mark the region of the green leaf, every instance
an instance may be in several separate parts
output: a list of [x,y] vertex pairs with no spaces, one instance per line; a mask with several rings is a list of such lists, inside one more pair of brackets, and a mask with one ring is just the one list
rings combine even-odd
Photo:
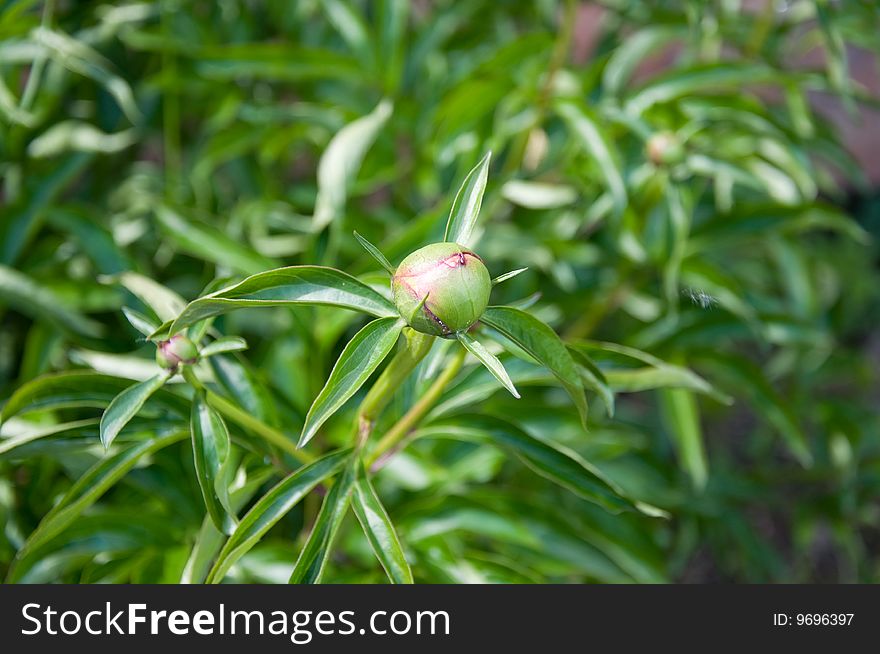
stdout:
[[493,278],[491,282],[493,286],[497,285],[512,278],[517,276],[522,273],[528,270],[528,267],[514,270],[507,273],[502,274],[495,278]]
[[401,319],[389,317],[374,320],[361,329],[344,348],[325,385],[314,401],[307,415],[298,447],[302,447],[309,442],[323,423],[337,411],[350,398],[355,394],[386,357],[396,343],[405,323]]
[[456,333],[456,335],[461,344],[483,364],[489,371],[515,398],[521,398],[508,374],[499,360],[480,343],[463,332]]
[[502,186],[502,196],[513,204],[530,209],[549,209],[572,205],[578,198],[578,193],[573,187],[554,184],[520,180],[511,180]]
[[179,212],[166,205],[159,205],[155,214],[169,241],[183,251],[205,260],[210,261],[246,274],[253,274],[279,266],[277,261],[261,255],[237,239],[231,237],[227,233],[207,224],[185,217]]
[[622,491],[597,468],[585,460],[577,453],[562,445],[535,438],[516,426],[497,417],[481,414],[472,414],[434,422],[417,432],[417,437],[449,437],[496,445],[512,452],[538,474],[588,500],[602,506],[612,512],[618,512],[632,507],[622,496]]
[[316,486],[337,472],[350,457],[351,450],[340,450],[326,455],[310,464],[304,466],[288,476],[276,485],[260,498],[241,520],[223,547],[207,579],[207,583],[219,583],[234,563],[258,543],[262,536],[283,517]]
[[28,144],[27,154],[35,158],[47,158],[56,157],[68,152],[93,152],[107,154],[117,153],[133,145],[138,140],[134,128],[113,133],[107,133],[86,122],[75,120],[67,120],[52,125]]
[[594,363],[587,354],[571,346],[567,346],[577,366],[580,373],[582,382],[586,389],[596,392],[600,397],[605,405],[609,417],[614,417],[615,403],[614,393],[602,371]]
[[[0,437],[0,456],[4,455],[13,450],[19,447],[40,439],[62,433],[74,431],[89,427],[93,427],[98,425],[98,419],[84,419],[82,420],[74,421],[51,425],[42,425],[27,429],[13,435],[5,434]],[[6,427],[10,424],[6,422]]]
[[127,271],[117,275],[113,275],[102,278],[110,283],[119,283],[153,311],[162,321],[168,321],[177,316],[184,308],[186,304],[181,296],[151,279],[138,273]]
[[38,26],[32,34],[36,42],[46,47],[54,61],[75,73],[89,77],[102,86],[116,101],[131,123],[139,123],[142,116],[136,104],[131,88],[125,80],[110,71],[111,63],[86,44],[61,32]]
[[581,417],[582,422],[586,424],[588,409],[580,374],[575,363],[567,349],[553,329],[528,313],[512,307],[493,306],[487,308],[480,320],[505,336],[544,366],[559,380],[572,399]]
[[246,341],[242,338],[237,336],[224,336],[213,341],[199,350],[199,357],[204,358],[218,354],[246,350],[248,346]]
[[581,341],[573,344],[569,347],[587,354],[594,352],[607,352],[624,356],[648,364],[648,368],[624,368],[618,369],[606,368],[602,370],[609,384],[616,390],[622,392],[636,392],[661,388],[680,388],[693,390],[709,396],[723,404],[729,404],[733,401],[730,396],[717,390],[706,380],[687,368],[664,361],[650,354],[634,348],[614,343],[595,341]]
[[354,236],[364,248],[373,258],[378,263],[388,272],[392,275],[395,273],[395,268],[381,252],[379,249],[362,236],[356,231],[354,231]]
[[100,424],[100,433],[101,441],[105,448],[108,448],[119,433],[125,426],[138,412],[152,395],[164,385],[168,378],[168,373],[162,373],[149,379],[131,386],[123,391],[113,399],[102,416]]
[[313,220],[313,228],[318,231],[341,216],[345,206],[348,188],[354,179],[366,153],[391,115],[393,104],[388,100],[382,100],[371,113],[345,126],[333,137],[322,156],[318,166],[318,189]]
[[104,332],[104,327],[71,308],[66,307],[64,302],[52,291],[18,270],[0,265],[0,301],[33,318],[46,320],[64,331],[87,337],[100,337]]
[[701,491],[705,486],[708,478],[708,466],[699,418],[699,411],[693,392],[685,389],[664,388],[659,390],[659,394],[662,413],[667,430],[672,437],[680,458],[695,487]]
[[353,454],[339,479],[334,484],[325,498],[305,546],[299,556],[289,580],[290,584],[315,584],[320,582],[338,530],[349,506],[359,461],[357,454]]
[[615,211],[618,215],[623,212],[628,202],[626,188],[615,148],[606,135],[607,131],[600,126],[599,119],[583,103],[566,100],[559,103],[556,110],[567,124],[584,150],[594,161],[612,198]]
[[204,393],[200,391],[194,398],[191,417],[191,433],[196,476],[208,514],[218,529],[228,533],[232,529],[231,512],[223,471],[229,460],[230,450],[230,441],[228,431],[220,415],[208,405]]
[[470,245],[470,241],[479,213],[488,178],[488,173],[491,156],[491,151],[486,153],[479,163],[467,174],[458,191],[451,207],[444,235],[444,241],[456,243],[466,247]]
[[175,333],[206,318],[223,314],[238,308],[266,306],[304,305],[330,305],[364,312],[381,318],[397,316],[397,311],[392,303],[370,287],[344,272],[331,268],[319,266],[292,266],[256,274],[239,283],[191,302],[174,321],[170,328],[170,333]]
[[361,461],[358,467],[358,475],[355,482],[351,502],[355,514],[373,551],[393,583],[400,584],[413,584],[413,576],[396,532],[388,515],[369,479]]
[[159,324],[145,315],[135,310],[128,307],[122,307],[122,311],[129,323],[139,332],[146,337],[148,337],[159,328]]
[[[112,456],[102,459],[93,466],[77,481],[57,504],[45,515],[36,529],[28,538],[16,555],[16,561],[22,561],[33,550],[56,536],[73,523],[87,509],[91,506],[110,488],[134,467],[141,459],[185,438],[186,432],[176,432],[144,441],[126,449]],[[13,563],[6,582],[14,582],[24,572]]]
[[[218,530],[210,516],[206,515],[180,578],[181,584],[204,583],[210,571],[217,556],[227,539],[223,532]],[[260,488],[274,473],[274,469],[268,466],[255,473],[249,473],[247,480],[244,485],[233,490],[230,497],[230,503],[235,514],[251,501],[253,496]]]
[[[130,386],[130,380],[96,373],[91,371],[69,371],[44,375],[22,385],[8,400],[0,414],[0,423],[15,415],[31,411],[86,407],[103,409],[120,393]],[[190,407],[186,400],[161,388],[153,399],[165,409],[179,416],[186,416]]]

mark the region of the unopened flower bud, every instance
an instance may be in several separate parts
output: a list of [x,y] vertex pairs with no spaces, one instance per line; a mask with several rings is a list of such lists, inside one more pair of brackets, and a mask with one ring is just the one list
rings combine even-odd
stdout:
[[672,165],[682,162],[685,156],[685,150],[683,145],[677,136],[670,132],[658,132],[649,138],[646,148],[648,157],[653,164],[658,165]]
[[487,306],[492,285],[489,274],[480,257],[470,250],[454,243],[441,242],[426,246],[412,253],[404,259],[397,269],[392,279],[392,292],[394,301],[400,313],[412,328],[420,332],[437,336],[452,337],[456,333],[466,330],[478,320]]
[[192,364],[196,362],[198,358],[198,350],[195,344],[188,338],[182,334],[178,334],[167,340],[159,342],[157,346],[156,356],[156,360],[159,366],[165,369],[174,370],[181,364]]

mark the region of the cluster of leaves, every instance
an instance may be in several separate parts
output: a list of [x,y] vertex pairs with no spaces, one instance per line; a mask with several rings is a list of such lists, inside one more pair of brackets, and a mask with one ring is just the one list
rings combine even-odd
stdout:
[[[3,180],[0,226],[0,569],[9,581],[473,581],[876,580],[880,428],[871,394],[880,384],[873,321],[880,316],[880,282],[869,232],[841,208],[845,191],[864,190],[866,180],[813,102],[818,95],[836,97],[852,119],[875,100],[851,78],[848,57],[853,48],[877,49],[878,11],[872,2],[718,2],[652,3],[360,1],[133,3],[13,0],[0,3],[0,168]],[[447,213],[455,234],[469,235],[493,274],[529,268],[496,288],[478,335],[423,343],[404,326],[388,296],[386,268],[423,244],[444,240]],[[156,342],[184,333],[200,348],[198,362],[165,372],[153,362]],[[823,53],[821,67],[800,68],[792,63],[815,48]],[[366,443],[357,435],[365,404],[374,407]],[[409,357],[413,374],[394,376]]]

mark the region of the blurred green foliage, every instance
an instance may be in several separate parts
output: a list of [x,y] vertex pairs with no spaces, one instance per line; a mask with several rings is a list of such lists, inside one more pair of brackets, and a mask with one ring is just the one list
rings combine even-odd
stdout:
[[[454,189],[488,149],[494,152],[476,246],[494,275],[529,267],[493,291],[493,302],[523,306],[552,325],[615,393],[591,396],[588,431],[553,378],[524,357],[501,358],[524,397],[516,400],[470,358],[401,450],[368,483],[359,472],[353,488],[364,507],[381,497],[418,582],[879,581],[880,524],[880,273],[877,265],[880,199],[840,138],[840,125],[814,109],[816,98],[833,99],[849,123],[878,103],[849,70],[854,47],[879,54],[877,3],[866,1],[502,2],[307,0],[292,2],[162,0],[154,3],[5,0],[0,3],[0,400],[6,403],[0,437],[0,573],[15,581],[203,582],[225,539],[207,517],[188,439],[190,398],[184,384],[170,384],[151,399],[106,454],[97,435],[100,412],[126,385],[157,375],[153,347],[131,326],[121,308],[158,323],[176,317],[186,301],[263,270],[294,264],[329,264],[378,285],[377,266],[350,234],[355,228],[395,263],[420,245],[441,240]],[[218,355],[200,366],[214,394],[241,413],[227,424],[242,461],[229,472],[227,503],[241,512],[299,464],[289,449],[341,349],[364,322],[351,312],[309,307],[246,309],[216,319],[217,334],[246,338],[248,351]],[[515,421],[527,434],[575,452],[622,488],[643,509],[614,515],[553,483],[558,472],[511,455],[503,442],[454,436],[456,430],[480,427],[491,414]],[[229,566],[227,580],[287,582],[321,502],[313,492],[256,540],[254,548]],[[342,522],[325,580],[378,583],[385,578],[352,514]],[[399,391],[379,427],[393,425],[424,392],[450,354],[440,347]],[[347,405],[306,449],[316,455],[347,444],[355,408]]]

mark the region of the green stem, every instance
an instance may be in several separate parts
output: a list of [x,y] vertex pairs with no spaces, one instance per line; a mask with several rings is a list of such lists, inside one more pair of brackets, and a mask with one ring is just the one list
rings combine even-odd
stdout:
[[369,436],[378,417],[416,365],[429,353],[435,337],[417,332],[409,328],[405,328],[406,346],[397,352],[389,364],[382,373],[364,399],[360,406],[357,418],[358,441],[361,445]]
[[388,452],[392,451],[411,431],[422,419],[434,405],[447,386],[455,377],[462,367],[466,354],[466,350],[460,347],[449,365],[436,379],[426,392],[395,425],[390,428],[380,440],[370,455],[367,461],[367,467],[371,468]]
[[208,404],[227,418],[242,427],[260,436],[267,441],[303,463],[309,463],[315,460],[313,456],[307,452],[297,448],[295,442],[288,438],[285,434],[261,421],[220,395],[210,390],[206,389],[190,367],[182,366],[182,373],[187,382],[196,389],[205,391]]

